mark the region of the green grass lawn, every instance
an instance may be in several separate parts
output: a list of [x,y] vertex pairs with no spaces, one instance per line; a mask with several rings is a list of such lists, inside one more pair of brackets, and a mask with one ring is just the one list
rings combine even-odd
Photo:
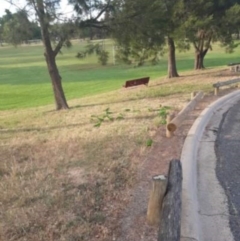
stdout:
[[[53,103],[52,89],[43,54],[43,46],[20,46],[16,48],[9,46],[0,48],[0,110],[25,108],[39,106]],[[57,57],[57,62],[62,79],[65,92],[67,99],[72,99],[107,92],[113,90],[120,89],[126,80],[146,76],[150,76],[152,80],[167,74],[167,56],[162,57],[158,65],[155,66],[147,65],[140,68],[135,68],[131,66],[113,65],[112,49],[112,45],[111,41],[107,41],[106,46],[110,52],[110,58],[108,66],[102,67],[95,56],[88,57],[85,59],[79,59],[75,58],[76,53],[80,50],[84,48],[85,43],[81,43],[76,41],[71,49],[63,49],[63,53]],[[216,45],[213,51],[208,53],[205,60],[205,67],[212,67],[225,65],[231,62],[239,62],[239,58],[240,50],[238,49],[232,54],[226,54],[225,51]],[[189,51],[184,53],[177,53],[177,63],[179,72],[189,70],[193,68],[194,56],[193,48]]]

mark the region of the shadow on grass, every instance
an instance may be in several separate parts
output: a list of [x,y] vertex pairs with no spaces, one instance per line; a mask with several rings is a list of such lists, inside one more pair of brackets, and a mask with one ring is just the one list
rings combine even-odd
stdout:
[[[98,127],[94,127],[94,123],[90,121],[87,123],[79,123],[66,125],[60,126],[56,126],[39,128],[33,127],[35,128],[28,128],[10,129],[0,129],[0,133],[14,133],[29,132],[33,132],[35,131],[40,132],[44,132],[59,129],[68,128],[72,128],[82,126],[91,125],[92,123],[92,128],[96,128]],[[125,120],[129,120],[133,119],[138,120],[147,119],[145,120],[152,119],[158,116],[157,114],[153,114],[155,115],[148,116],[144,116],[128,117],[124,117],[123,119],[117,120],[112,121],[115,122],[121,122]],[[101,124],[111,123],[113,122],[105,121]]]
[[109,101],[110,102],[97,103],[82,105],[78,105],[70,107],[70,109],[75,109],[88,107],[101,106],[105,105],[114,104],[129,102],[134,102],[139,100],[141,98],[137,98],[135,99],[131,99],[119,101],[111,101],[113,102]]
[[60,126],[45,127],[39,128],[34,127],[32,128],[27,128],[11,129],[0,129],[0,133],[15,133],[26,132],[39,131],[37,132],[43,131],[41,132],[49,131],[57,129],[66,128],[71,128],[80,126],[89,125],[89,123],[75,123],[77,124],[72,124]]
[[[214,73],[219,74],[223,72],[225,72],[230,69],[227,68],[218,70],[214,67],[205,67],[207,68],[197,70],[193,69],[191,70],[194,71],[195,71],[195,73],[187,74],[183,75],[185,74],[180,75],[180,77],[196,76],[202,75],[206,75]],[[218,67],[217,65],[216,67]],[[220,65],[219,67],[221,67]],[[205,72],[206,71],[208,72]]]
[[[110,102],[96,103],[83,105],[79,105],[71,106],[69,108],[69,110],[83,108],[98,106],[100,106],[112,104],[116,104],[120,103],[131,102],[137,101],[141,98],[137,98],[135,99],[131,99],[119,101],[110,101],[112,102],[108,101]],[[49,113],[56,112],[56,110],[55,109],[51,109],[53,110],[49,110],[42,113]]]
[[[165,97],[172,96],[180,94],[182,94],[182,91],[178,90],[174,91],[176,92],[166,93],[157,93],[159,92],[153,93],[148,93],[141,95],[143,96],[138,96],[135,98],[126,100],[118,101],[112,101],[100,103],[96,103],[83,105],[79,105],[71,106],[70,109],[86,108],[89,107],[100,106],[114,104],[129,102],[133,102],[145,99],[147,100],[155,99],[161,97]],[[151,87],[155,87],[157,86],[153,86]],[[51,112],[53,111],[55,110],[51,110]],[[49,110],[48,112],[50,112]]]

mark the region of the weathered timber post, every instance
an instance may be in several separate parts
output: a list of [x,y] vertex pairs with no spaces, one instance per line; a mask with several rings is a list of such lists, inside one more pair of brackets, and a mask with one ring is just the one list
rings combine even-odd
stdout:
[[166,137],[170,138],[171,137],[173,136],[173,132],[170,132],[167,127],[168,123],[169,124],[174,117],[174,115],[172,114],[168,114],[166,120],[167,124],[166,122],[167,125],[166,126]]
[[157,175],[159,176],[154,176],[152,179],[153,183],[151,193],[150,191],[150,196],[148,204],[147,216],[147,220],[148,224],[153,225],[159,225],[161,208],[162,206],[163,198],[165,194],[167,185],[167,178],[163,175]]
[[191,100],[193,100],[196,95],[196,92],[192,92],[191,95]]
[[171,122],[167,124],[167,128],[169,132],[174,132],[182,123],[185,119],[189,112],[193,110],[197,104],[203,97],[203,92],[199,92],[187,105],[187,106],[180,111],[175,118],[170,121]]
[[215,87],[214,90],[214,94],[216,97],[219,93],[219,87]]
[[167,187],[166,194],[163,201],[162,209],[160,219],[159,231],[158,236],[158,241],[180,241],[181,218],[182,190],[182,171],[181,162],[178,160],[172,160],[170,164],[168,176],[168,182]]
[[213,84],[214,90],[214,94],[217,95],[219,94],[220,87],[225,86],[232,84],[236,84],[234,83],[238,84],[240,82],[240,78],[236,78],[238,79],[233,79],[221,82],[216,82],[218,83]]

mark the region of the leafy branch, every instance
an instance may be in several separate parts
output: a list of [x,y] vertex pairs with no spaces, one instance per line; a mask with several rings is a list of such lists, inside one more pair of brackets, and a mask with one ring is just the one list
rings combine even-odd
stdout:
[[169,115],[169,110],[172,108],[168,106],[163,106],[160,108],[156,109],[148,108],[149,113],[150,112],[157,111],[158,113],[158,115],[161,119],[160,123],[163,125],[165,125],[167,121],[166,120],[168,113]]
[[78,52],[76,56],[78,58],[84,58],[88,55],[96,54],[98,57],[99,63],[103,64],[101,65],[106,65],[108,61],[109,57],[109,52],[106,51],[104,47],[104,43],[102,42],[103,43],[98,43],[96,44],[90,43],[86,46],[86,50]]
[[100,127],[102,123],[106,121],[110,121],[113,122],[115,120],[120,120],[124,119],[124,117],[122,113],[119,113],[117,117],[114,117],[113,115],[114,113],[110,111],[110,108],[106,108],[108,109],[104,110],[104,114],[100,115],[92,115],[91,117],[91,121],[95,123],[94,126],[95,127]]

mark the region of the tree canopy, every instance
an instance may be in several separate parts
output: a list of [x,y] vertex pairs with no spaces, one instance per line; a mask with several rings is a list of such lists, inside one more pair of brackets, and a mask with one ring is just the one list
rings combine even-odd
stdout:
[[[187,39],[192,43],[195,50],[195,69],[200,69],[204,68],[204,63],[203,65],[204,58],[208,51],[212,49],[212,43],[216,42],[220,42],[224,47],[225,45],[227,51],[231,52],[236,46],[234,42],[233,34],[237,32],[239,28],[238,24],[235,20],[233,21],[229,18],[228,13],[233,8],[238,8],[239,1],[217,0],[214,1],[210,0],[205,0],[191,1],[184,0],[185,7],[183,10],[183,14],[185,15],[185,19],[181,27],[182,31],[184,32]],[[238,18],[237,14],[233,14],[234,18]]]
[[41,37],[41,32],[40,28],[36,22],[30,21],[28,17],[28,13],[24,10],[18,10],[15,14],[8,10],[5,10],[5,15],[3,15],[0,19],[0,31],[1,41],[4,41],[11,44],[16,45],[20,44],[23,42],[28,42],[28,40],[35,39],[40,39]]
[[115,11],[113,11],[111,24],[113,36],[120,47],[120,57],[125,62],[130,63],[132,58],[137,60],[140,65],[151,56],[157,56],[157,53],[161,54],[166,44],[168,45],[169,59],[169,69],[168,73],[169,77],[174,77],[178,76],[175,63],[175,45],[182,50],[189,49],[191,42],[195,50],[195,68],[198,69],[204,68],[203,60],[208,51],[212,48],[212,43],[219,42],[230,52],[237,46],[234,42],[234,35],[239,33],[239,0],[199,0],[195,1],[183,0],[170,1],[158,0],[115,0]]
[[123,1],[119,1],[117,5],[118,9],[113,13],[112,32],[114,38],[120,47],[120,55],[124,61],[131,62],[128,58],[133,59],[138,62],[138,65],[142,65],[146,59],[152,58],[152,62],[156,63],[158,55],[164,53],[166,44],[168,46],[169,56],[169,64],[168,77],[174,77],[178,76],[175,57],[175,39],[179,40],[184,38],[183,37],[182,33],[178,31],[182,21],[181,16],[178,15],[182,6],[178,3],[181,1],[175,1],[171,0],[167,1],[161,0],[127,0]]
[[[239,36],[240,12],[240,0],[198,0],[194,1],[186,0],[78,0],[68,0],[75,11],[75,16],[72,20],[64,18],[59,7],[61,0],[27,0],[28,5],[26,9],[20,10],[14,14],[7,10],[2,18],[0,18],[0,37],[10,43],[15,45],[39,35],[39,28],[41,31],[41,36],[44,46],[44,54],[49,73],[52,83],[56,106],[56,110],[68,108],[61,82],[61,77],[58,70],[56,62],[56,57],[61,50],[63,46],[71,47],[70,39],[74,36],[81,34],[92,38],[97,33],[106,36],[110,36],[117,42],[118,58],[127,63],[134,63],[138,66],[143,65],[146,60],[150,60],[155,65],[158,61],[159,56],[167,51],[168,53],[168,77],[177,77],[178,73],[176,64],[175,47],[184,50],[189,49],[191,44],[195,50],[195,69],[199,69],[204,68],[204,58],[214,42],[219,42],[230,52],[239,45],[234,41],[236,35]],[[32,16],[36,16],[36,22],[29,21],[27,9],[31,9]],[[9,2],[13,2],[16,0],[5,0]],[[108,57],[105,54],[104,61]],[[96,49],[101,49],[97,45]]]

